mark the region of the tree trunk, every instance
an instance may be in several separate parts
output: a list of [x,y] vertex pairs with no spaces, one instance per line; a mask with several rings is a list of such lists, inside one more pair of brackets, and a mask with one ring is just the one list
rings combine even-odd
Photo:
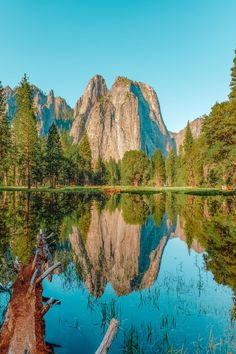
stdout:
[[29,190],[31,187],[31,182],[30,169],[29,160],[27,163],[27,186]]

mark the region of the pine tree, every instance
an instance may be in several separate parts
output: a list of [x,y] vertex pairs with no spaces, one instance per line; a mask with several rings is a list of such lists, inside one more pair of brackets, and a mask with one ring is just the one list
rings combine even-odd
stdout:
[[164,186],[166,178],[165,167],[165,160],[160,150],[161,149],[157,149],[154,154],[152,159],[154,174],[155,184],[158,186]]
[[185,155],[187,155],[191,153],[193,142],[193,138],[191,130],[189,121],[188,121],[185,134],[183,145]]
[[105,163],[103,162],[101,157],[99,155],[99,157],[96,163],[94,175],[94,183],[98,185],[102,185],[107,183],[108,178],[108,174]]
[[174,185],[175,175],[175,171],[176,161],[175,153],[172,147],[171,150],[170,150],[166,160],[166,180],[167,186],[172,186]]
[[79,153],[80,161],[82,172],[82,176],[83,180],[82,183],[88,184],[91,182],[92,176],[92,155],[90,146],[87,133],[85,132],[79,144],[78,153]]
[[121,169],[122,178],[122,182],[126,185],[132,185],[137,186],[143,184],[143,185],[147,183],[150,177],[150,162],[147,155],[142,151],[138,150],[129,150],[131,151],[126,151],[122,160]]
[[38,137],[37,126],[36,118],[34,113],[32,93],[28,79],[25,74],[16,93],[16,113],[14,119],[15,143],[16,143],[19,155],[19,166],[22,172],[25,176],[27,180],[27,185],[30,190],[31,184],[31,178],[32,170],[34,163],[34,156]]
[[116,185],[120,183],[120,161],[117,163],[114,159],[110,158],[108,162],[106,162],[106,166],[108,173],[108,184],[112,185]]
[[7,177],[11,162],[11,149],[12,145],[11,140],[11,133],[10,126],[7,119],[6,109],[6,105],[4,89],[0,81],[0,175],[6,185],[7,183]]
[[36,188],[38,183],[42,184],[43,181],[46,176],[46,147],[44,138],[39,138],[39,136],[37,140],[36,147],[34,157],[34,165],[32,171],[32,181],[36,184]]
[[50,182],[50,187],[53,188],[56,186],[62,167],[63,161],[63,156],[61,143],[59,134],[56,127],[55,123],[53,123],[49,131],[47,139],[46,148],[46,169],[49,176]]
[[186,185],[191,185],[191,186],[195,185],[193,168],[194,170],[193,163],[194,163],[193,159],[193,155],[192,151],[193,147],[193,138],[190,126],[189,121],[188,121],[185,134],[183,145],[184,157],[184,166],[186,175],[185,184]]
[[[234,103],[234,105],[236,105],[236,50],[234,51],[235,55],[233,61],[233,67],[231,69],[231,80],[230,85],[231,91],[229,95],[230,101]],[[236,106],[233,107],[235,107],[236,109]]]
[[234,64],[231,70],[231,84],[230,82],[231,91],[229,96],[230,100],[230,115],[228,125],[232,135],[232,139],[233,145],[228,157],[228,161],[226,164],[225,168],[227,171],[227,178],[226,183],[233,184],[231,185],[236,185],[236,50],[234,51],[235,55],[234,57],[233,64]]

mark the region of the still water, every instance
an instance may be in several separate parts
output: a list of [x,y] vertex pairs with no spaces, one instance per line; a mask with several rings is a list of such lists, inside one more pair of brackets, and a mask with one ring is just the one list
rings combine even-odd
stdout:
[[[37,233],[40,227],[47,233],[54,231],[57,235],[50,246],[55,261],[62,261],[62,270],[43,282],[43,295],[60,300],[62,304],[54,306],[45,316],[46,330],[46,341],[54,345],[54,353],[94,353],[101,341],[112,317],[118,318],[120,324],[118,333],[109,353],[223,353],[236,352],[236,334],[235,329],[236,307],[235,293],[236,289],[236,197],[214,196],[209,197],[174,194],[141,195],[127,194],[108,196],[97,194],[46,194],[2,193],[0,211],[0,283],[5,286],[14,281],[16,275],[11,265],[16,256],[26,265],[31,257]],[[0,317],[2,316],[10,294],[0,293]]]

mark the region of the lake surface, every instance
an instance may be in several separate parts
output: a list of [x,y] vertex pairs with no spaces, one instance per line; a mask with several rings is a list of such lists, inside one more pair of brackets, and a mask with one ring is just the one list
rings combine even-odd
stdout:
[[[50,248],[55,261],[62,261],[62,270],[43,282],[43,295],[60,300],[62,304],[54,306],[45,316],[46,330],[46,341],[53,344],[55,353],[94,353],[102,340],[111,318],[116,317],[121,325],[109,353],[223,353],[236,352],[236,333],[235,329],[236,305],[236,196],[214,196],[206,197],[166,193],[150,195],[122,194],[109,197],[101,194],[55,193],[37,193],[29,195],[18,192],[0,193],[0,283],[5,286],[14,281],[16,274],[12,266],[12,261],[17,256],[21,262],[27,264],[32,254],[37,233],[40,228],[47,233],[54,231],[57,236],[52,241]],[[2,317],[9,298],[9,293],[0,293],[0,320]]]

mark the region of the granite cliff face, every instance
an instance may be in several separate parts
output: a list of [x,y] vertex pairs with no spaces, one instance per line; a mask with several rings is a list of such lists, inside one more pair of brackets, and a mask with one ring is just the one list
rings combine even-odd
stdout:
[[[202,117],[198,118],[197,118],[191,122],[190,121],[190,126],[194,140],[200,136],[202,130],[202,126],[204,121],[204,118]],[[177,154],[179,151],[180,146],[183,144],[186,130],[186,126],[185,128],[181,130],[177,133],[170,132],[171,136],[174,138],[176,146]]]
[[[133,150],[143,150],[150,158],[158,147],[166,157],[171,147],[178,152],[181,145],[184,139],[186,127],[177,133],[169,132],[166,127],[162,117],[159,101],[156,93],[149,85],[139,82],[135,82],[123,77],[118,77],[108,91],[104,78],[100,75],[96,75],[89,82],[83,94],[76,103],[74,110],[69,106],[63,98],[54,96],[53,89],[47,95],[34,85],[32,85],[33,98],[39,131],[41,135],[46,135],[54,121],[59,130],[69,131],[75,144],[79,143],[85,131],[87,132],[91,148],[93,161],[97,160],[99,156],[106,160],[111,157],[117,160],[121,159],[126,151]],[[16,88],[12,89],[8,85],[5,89],[8,115],[10,121],[13,119],[16,108]],[[204,118],[198,118],[190,123],[191,130],[194,138],[196,138],[200,135]]]
[[[72,108],[68,105],[64,99],[60,97],[55,97],[52,89],[47,95],[43,93],[40,89],[33,85],[32,86],[33,98],[34,102],[35,112],[37,119],[38,123],[39,131],[41,135],[46,135],[54,121],[56,125],[60,130],[68,130],[71,128],[73,117],[73,112]],[[5,89],[6,98],[7,102],[7,109],[8,115],[10,122],[13,118],[15,113],[16,107],[16,89],[11,89],[8,85]]]
[[141,149],[151,156],[158,147],[167,156],[168,150],[175,145],[163,121],[158,98],[154,90],[149,86],[143,83],[138,82],[134,82],[126,78],[118,77],[109,92],[102,76],[97,75],[91,79],[83,95],[77,102],[74,112],[74,121],[71,131],[71,135],[75,143],[79,142],[86,129],[91,147],[94,162],[99,156],[106,160],[111,157],[117,160],[121,159],[126,151],[131,150],[137,150]]

